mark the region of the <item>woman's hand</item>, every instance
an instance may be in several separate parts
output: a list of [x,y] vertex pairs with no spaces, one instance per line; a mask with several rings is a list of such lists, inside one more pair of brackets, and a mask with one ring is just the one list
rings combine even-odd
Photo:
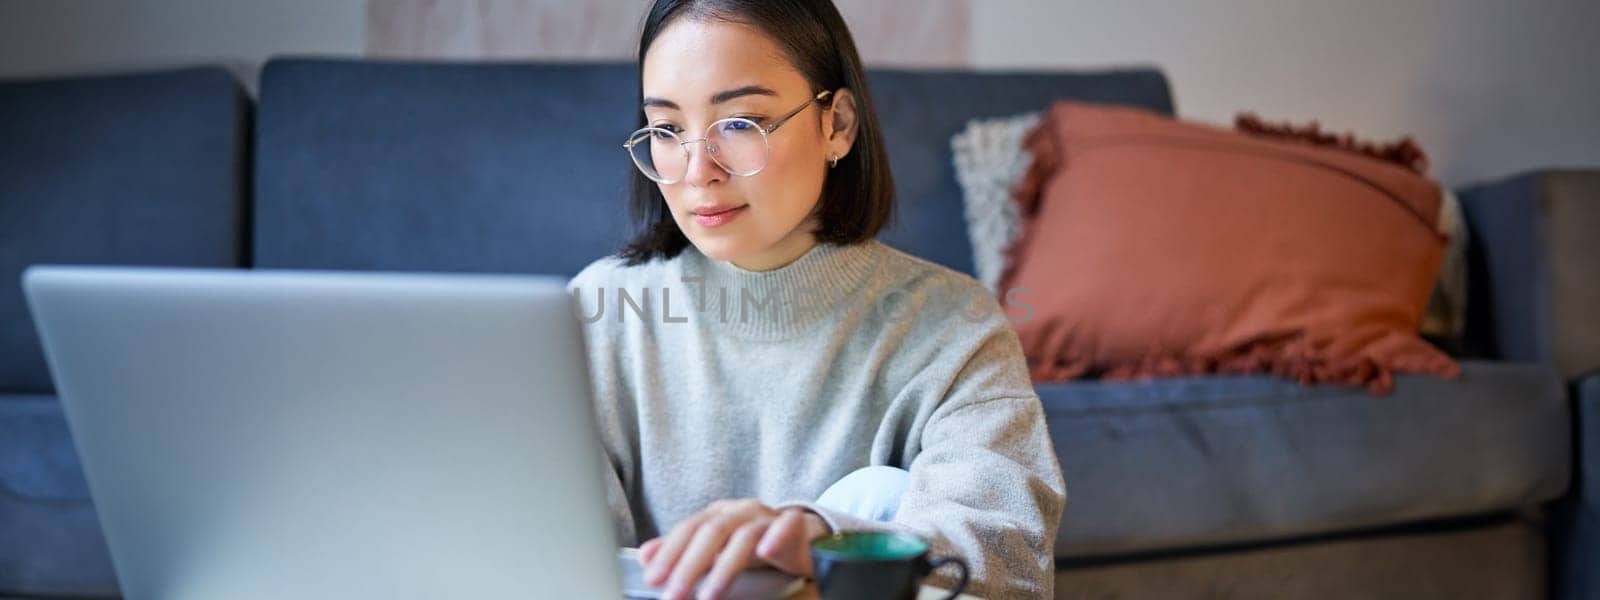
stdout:
[[831,534],[828,524],[813,512],[797,507],[775,510],[753,499],[715,501],[701,512],[681,521],[666,535],[648,541],[640,546],[640,561],[645,570],[645,581],[654,586],[666,586],[664,600],[684,600],[695,587],[695,583],[705,577],[698,600],[718,599],[739,573],[753,562],[765,564],[792,575],[808,576],[812,574],[809,546],[811,540]]

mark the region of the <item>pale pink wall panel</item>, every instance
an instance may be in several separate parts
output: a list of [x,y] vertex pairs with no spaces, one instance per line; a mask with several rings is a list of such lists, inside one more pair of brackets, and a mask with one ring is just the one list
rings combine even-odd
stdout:
[[969,41],[970,37],[968,0],[843,0],[836,3],[851,30],[863,60],[870,65],[928,67],[956,67],[970,64]]
[[[366,44],[367,54],[377,57],[546,60],[632,60],[646,2],[637,0],[368,0]],[[968,22],[968,0],[842,0],[837,3],[853,33],[864,60],[871,65],[943,67],[969,65],[970,29]]]

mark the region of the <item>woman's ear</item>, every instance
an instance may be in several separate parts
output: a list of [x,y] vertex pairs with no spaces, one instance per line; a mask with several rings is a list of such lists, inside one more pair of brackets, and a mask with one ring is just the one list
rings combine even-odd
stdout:
[[840,88],[833,93],[831,104],[823,121],[827,138],[828,159],[842,158],[850,152],[857,134],[859,122],[856,98],[849,88]]

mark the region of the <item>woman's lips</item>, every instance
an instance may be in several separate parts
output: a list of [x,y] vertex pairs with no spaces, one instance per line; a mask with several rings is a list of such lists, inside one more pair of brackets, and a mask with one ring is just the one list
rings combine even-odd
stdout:
[[698,209],[693,212],[695,222],[700,226],[709,228],[721,226],[738,217],[749,205],[742,205],[733,207],[725,208]]

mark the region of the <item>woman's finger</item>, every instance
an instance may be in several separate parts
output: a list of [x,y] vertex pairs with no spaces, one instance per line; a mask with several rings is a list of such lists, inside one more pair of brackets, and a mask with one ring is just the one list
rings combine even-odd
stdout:
[[738,528],[728,539],[711,570],[701,585],[697,600],[712,600],[723,596],[739,573],[750,564],[756,545],[771,522],[763,520],[748,523]]
[[662,538],[658,537],[645,542],[639,548],[638,560],[643,565],[648,565],[658,550],[662,542]]
[[645,574],[645,582],[653,586],[662,586],[674,569],[679,556],[695,534],[701,524],[711,518],[709,514],[702,512],[685,519],[677,525],[663,538],[650,558]]
[[811,569],[809,551],[809,542],[804,511],[785,510],[766,531],[756,548],[756,556],[776,568],[794,575],[809,575]]
[[701,523],[689,544],[677,559],[663,597],[667,600],[677,600],[687,598],[697,582],[709,569],[733,531],[744,524],[746,520],[740,517],[731,515],[718,515]]

